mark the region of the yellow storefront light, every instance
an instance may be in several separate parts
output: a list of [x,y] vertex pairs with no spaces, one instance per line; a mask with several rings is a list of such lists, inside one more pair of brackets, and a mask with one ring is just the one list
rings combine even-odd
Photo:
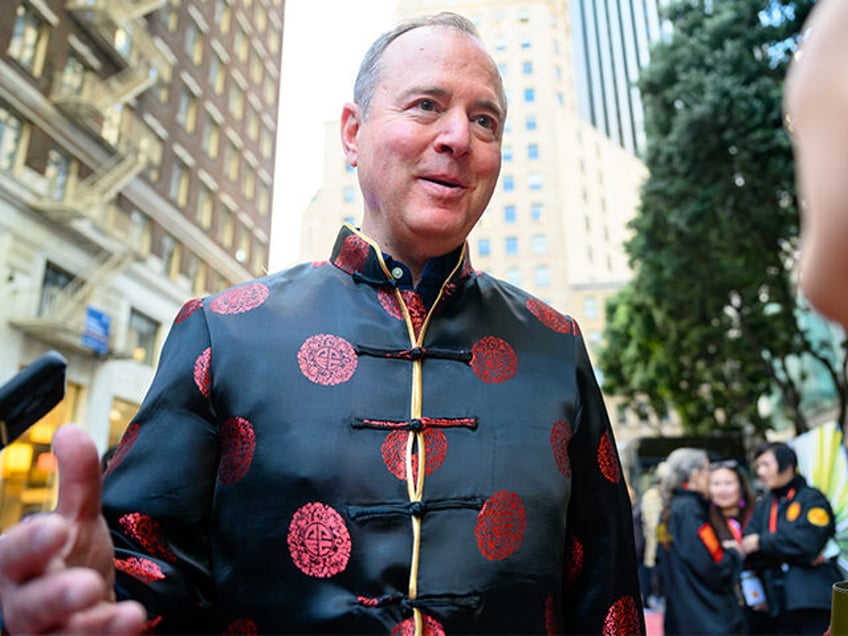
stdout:
[[32,445],[21,443],[13,443],[7,447],[3,452],[3,465],[4,473],[27,472],[30,468],[32,460],[33,450]]

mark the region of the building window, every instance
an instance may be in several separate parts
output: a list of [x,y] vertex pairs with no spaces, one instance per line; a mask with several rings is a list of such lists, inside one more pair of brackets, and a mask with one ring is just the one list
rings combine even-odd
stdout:
[[149,366],[153,366],[156,339],[159,326],[155,320],[135,309],[131,309],[127,337],[127,344],[132,356],[135,361]]
[[529,131],[536,130],[537,128],[537,121],[535,115],[527,115],[525,119],[525,129]]
[[531,103],[535,102],[535,89],[531,87],[532,88],[525,88],[523,92],[524,98],[524,103]]
[[584,298],[583,307],[584,317],[588,319],[595,319],[598,315],[598,304],[596,298],[592,296],[588,296]]
[[209,187],[202,182],[199,187],[197,210],[197,220],[198,224],[202,229],[207,230],[211,227],[214,205],[214,199],[213,194]]
[[260,181],[257,187],[258,194],[257,195],[257,208],[261,216],[266,217],[270,214],[270,188],[264,182]]
[[74,280],[74,276],[68,272],[49,262],[46,265],[42,282],[42,286],[38,312],[38,317],[50,317],[52,306],[56,299],[67,286]]
[[356,199],[355,187],[351,186],[345,186],[343,190],[343,202],[347,204],[354,203]]
[[244,174],[243,185],[242,192],[245,198],[252,201],[256,194],[256,178],[257,172],[255,167],[250,167]]
[[64,199],[70,170],[71,160],[67,155],[55,149],[48,150],[48,160],[44,175],[47,180],[49,193],[51,198],[56,201],[60,201]]
[[40,76],[44,65],[48,32],[46,25],[33,9],[22,2],[17,8],[15,22],[12,32],[12,37],[7,50],[9,56],[18,62],[22,67],[35,76]]
[[239,61],[243,63],[247,61],[249,50],[249,39],[244,30],[239,26],[236,31],[234,42],[234,50]]
[[180,97],[176,118],[177,122],[181,124],[188,133],[193,133],[196,125],[197,98],[187,87],[183,87]]
[[185,33],[184,48],[185,52],[195,65],[199,65],[203,62],[204,42],[204,36],[195,22],[191,19]]
[[513,160],[513,151],[511,145],[504,145],[502,151],[502,157],[504,162],[509,162]]
[[264,76],[264,68],[263,61],[260,55],[254,52],[251,62],[251,68],[250,73],[253,84],[258,86],[262,84]]
[[185,206],[188,198],[189,182],[189,170],[185,163],[180,160],[175,158],[172,167],[169,191],[169,195],[172,201],[181,207]]
[[536,287],[544,288],[550,286],[550,272],[548,266],[539,266],[534,268],[534,283]]
[[61,75],[60,84],[61,90],[70,93],[77,93],[81,91],[83,84],[85,73],[85,66],[78,58],[71,54],[67,59]]
[[505,240],[505,249],[507,255],[514,255],[518,254],[518,238],[514,236],[508,236]]
[[515,205],[508,205],[504,207],[504,222],[507,224],[514,224],[517,218],[516,209]]
[[490,239],[486,238],[481,238],[478,242],[478,254],[481,256],[486,256],[490,255],[491,251],[491,246]]
[[226,169],[227,175],[231,180],[236,181],[239,175],[239,166],[240,162],[239,157],[239,152],[235,145],[231,142],[228,142],[226,149]]
[[231,20],[231,9],[229,5],[229,0],[216,0],[214,16],[214,20],[217,25],[219,25],[220,31],[225,34],[229,32]]
[[14,168],[22,132],[23,122],[0,104],[0,170],[9,171]]
[[531,203],[531,220],[534,222],[538,222],[542,220],[543,212],[543,205],[540,203]]
[[517,267],[511,267],[506,270],[505,275],[505,280],[509,283],[516,286],[520,287],[522,283],[521,278],[521,270]]
[[238,247],[235,256],[236,260],[240,263],[245,263],[249,261],[250,255],[250,249],[251,237],[250,233],[246,227],[241,226]]
[[263,157],[267,159],[271,158],[273,152],[274,132],[264,126],[262,128],[262,136],[260,140],[260,149]]
[[247,112],[246,124],[248,137],[255,142],[259,137],[260,126],[259,119],[259,115],[256,109],[252,105],[248,105]]
[[268,34],[267,41],[269,50],[272,54],[276,54],[280,49],[280,44],[281,40],[279,32],[274,30],[270,30]]
[[209,83],[213,88],[214,92],[219,95],[223,92],[225,81],[225,75],[224,70],[227,66],[217,53],[213,53],[211,59],[209,67],[208,78]]
[[514,190],[514,177],[510,175],[505,175],[503,179],[503,187],[505,192],[510,192]]
[[202,149],[209,157],[213,159],[217,158],[219,150],[220,134],[220,126],[211,116],[207,116],[202,142]]
[[232,247],[234,238],[234,214],[229,210],[227,210],[222,213],[221,224],[219,230],[219,239],[222,245],[227,248]]
[[130,226],[128,232],[128,239],[130,244],[138,247],[144,254],[149,248],[151,237],[151,224],[149,219],[145,214],[135,208],[130,215]]
[[528,185],[530,190],[538,191],[542,189],[543,185],[543,179],[541,174],[537,173],[533,173],[528,176]]
[[521,40],[520,45],[521,49],[526,50],[531,48],[531,42],[529,38],[526,37]]
[[526,76],[532,75],[533,71],[532,61],[526,61],[522,63],[522,73]]
[[535,234],[532,238],[532,252],[535,254],[543,254],[547,253],[547,244],[546,235],[542,234]]
[[241,121],[244,115],[245,97],[244,89],[235,82],[231,82],[228,105],[230,111],[237,120]]
[[539,160],[539,148],[538,144],[533,144],[529,144],[527,148],[528,160]]
[[180,247],[172,235],[166,234],[163,238],[161,247],[162,271],[169,279],[174,279],[178,276],[180,268]]

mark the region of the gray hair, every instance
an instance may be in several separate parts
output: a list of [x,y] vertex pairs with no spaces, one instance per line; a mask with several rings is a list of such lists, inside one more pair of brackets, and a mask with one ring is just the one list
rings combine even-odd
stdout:
[[665,461],[666,470],[662,478],[661,489],[666,500],[670,497],[672,492],[687,482],[693,470],[704,467],[708,462],[708,456],[705,450],[686,447],[682,447],[671,452]]
[[[441,12],[434,15],[426,15],[406,20],[377,38],[366,53],[360,65],[354,86],[354,102],[360,106],[366,116],[380,77],[380,62],[386,49],[395,39],[408,32],[418,28],[440,26],[453,28],[475,39],[482,44],[482,40],[476,27],[473,22],[461,15],[450,12]],[[497,90],[504,109],[506,109],[506,99],[502,81],[498,72],[498,83]]]

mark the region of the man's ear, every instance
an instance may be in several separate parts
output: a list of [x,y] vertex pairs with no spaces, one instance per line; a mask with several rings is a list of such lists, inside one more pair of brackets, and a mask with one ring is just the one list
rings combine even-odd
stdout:
[[347,162],[351,167],[356,167],[358,159],[358,149],[357,138],[361,123],[361,111],[358,105],[353,103],[346,103],[343,107],[341,122],[341,139],[344,152]]

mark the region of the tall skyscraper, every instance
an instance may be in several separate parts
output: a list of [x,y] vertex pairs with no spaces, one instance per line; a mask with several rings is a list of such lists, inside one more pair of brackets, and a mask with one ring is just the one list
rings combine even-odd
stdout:
[[72,420],[86,425],[102,451],[117,441],[149,384],[165,333],[182,305],[190,298],[215,292],[263,273],[267,265],[284,8],[284,0],[7,0],[0,5],[0,294],[5,300],[0,309],[0,382],[52,347],[69,358],[66,399],[3,454],[0,529],[28,512],[51,505],[54,468],[49,442],[56,427]]
[[660,38],[660,22],[656,0],[573,0],[569,3],[572,25],[579,115],[632,154],[642,155],[645,143],[642,102],[636,82],[640,72],[648,64],[650,45]]
[[[500,180],[492,200],[469,240],[473,265],[521,287],[578,320],[591,350],[601,343],[605,301],[632,277],[623,247],[628,234],[627,224],[637,209],[640,187],[647,173],[644,165],[634,154],[579,116],[578,63],[574,55],[574,25],[568,2],[560,0],[526,0],[519,3],[509,0],[400,0],[398,18],[450,9],[474,20],[503,77],[509,103]],[[346,165],[338,140],[338,121],[326,123],[324,183],[303,215],[301,253],[302,259],[326,259],[339,225],[346,220],[358,225],[363,207],[354,169]],[[614,418],[623,424],[640,421],[641,415],[621,409],[611,400],[609,406]],[[637,426],[619,433],[619,439],[626,439]]]

